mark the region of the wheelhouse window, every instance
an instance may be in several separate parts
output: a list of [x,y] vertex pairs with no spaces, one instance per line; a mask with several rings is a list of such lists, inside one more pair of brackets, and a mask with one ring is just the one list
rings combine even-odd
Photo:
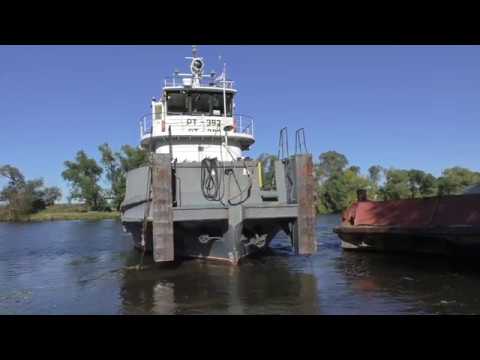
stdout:
[[230,94],[226,94],[226,100],[227,112],[227,116],[231,117],[233,112],[233,94],[229,93]]
[[[214,93],[211,95],[212,109],[212,115],[215,116],[223,116],[224,114],[224,101],[223,92],[219,92],[221,93]],[[227,116],[232,116],[232,114],[233,94],[229,93],[226,94]]]
[[184,114],[188,112],[187,99],[187,95],[185,91],[181,91],[183,92],[171,92],[167,93],[167,110],[169,115],[175,115]]
[[221,93],[214,93],[211,95],[212,105],[212,115],[222,116],[223,114],[224,107],[223,94]]
[[192,114],[210,114],[210,95],[207,93],[199,93],[193,92],[190,94],[191,104],[191,110]]
[[[224,101],[223,92],[212,92],[190,91],[174,91],[166,93],[167,101],[167,111],[168,115],[181,115],[188,114],[195,115],[224,116]],[[232,116],[233,104],[233,93],[226,93],[227,116]]]

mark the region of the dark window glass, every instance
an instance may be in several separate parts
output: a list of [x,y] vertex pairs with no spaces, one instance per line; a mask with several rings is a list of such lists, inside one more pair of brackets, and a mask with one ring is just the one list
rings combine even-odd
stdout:
[[[167,110],[169,115],[190,114],[201,114],[217,116],[224,116],[224,103],[223,92],[214,93],[208,92],[186,92],[184,91],[180,92],[175,92],[167,93]],[[227,92],[226,96],[227,116],[232,116],[233,108],[233,94]]]
[[[224,103],[223,92],[220,93],[215,93],[211,95],[212,107],[212,115],[224,116]],[[227,92],[226,96],[227,116],[232,116],[233,104],[233,94]]]
[[196,93],[192,92],[190,96],[191,96],[191,110],[193,114],[210,114],[210,95],[207,93]]
[[217,116],[222,116],[224,107],[223,94],[221,93],[214,93],[211,95],[212,109],[212,115]]
[[168,114],[182,114],[187,113],[188,109],[187,110],[186,94],[183,92],[172,92],[167,94],[167,108]]
[[227,112],[227,116],[231,117],[232,116],[233,106],[233,94],[229,93],[230,94],[226,94],[226,100]]

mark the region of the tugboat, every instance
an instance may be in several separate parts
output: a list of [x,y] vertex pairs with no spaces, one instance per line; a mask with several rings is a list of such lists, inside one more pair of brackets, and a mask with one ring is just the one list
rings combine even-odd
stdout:
[[285,157],[275,162],[275,189],[263,190],[262,163],[245,157],[243,153],[255,143],[253,118],[236,113],[234,82],[227,78],[225,64],[219,77],[216,73],[204,74],[205,63],[194,45],[192,57],[186,57],[190,62],[190,73],[175,72],[172,78],[166,80],[160,98],[151,100],[151,114],[140,122],[140,146],[150,151],[151,159],[148,165],[127,173],[126,195],[121,208],[121,219],[125,230],[131,234],[136,248],[146,252],[152,252],[155,262],[167,262],[184,257],[192,257],[227,261],[236,265],[244,257],[267,248],[270,242],[279,231],[283,231],[290,237],[295,254],[311,254],[316,251],[315,230],[315,209],[312,195],[314,191],[314,173],[312,156],[304,151],[291,156],[287,153]]

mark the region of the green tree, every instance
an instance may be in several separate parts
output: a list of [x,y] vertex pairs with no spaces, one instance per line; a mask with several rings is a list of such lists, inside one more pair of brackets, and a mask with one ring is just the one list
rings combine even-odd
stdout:
[[462,167],[454,167],[446,169],[442,172],[442,176],[438,178],[437,182],[438,190],[438,195],[448,195],[461,194],[468,186],[473,185],[480,182],[480,173],[471,171],[471,170]]
[[336,174],[341,174],[344,169],[348,164],[346,156],[335,151],[328,151],[320,154],[319,159],[319,163],[317,167],[317,176],[320,181],[327,179]]
[[118,160],[120,164],[121,174],[116,185],[116,203],[118,210],[124,198],[126,190],[126,176],[127,172],[140,167],[147,166],[150,160],[149,153],[146,149],[141,148],[137,147],[132,147],[129,145],[123,145],[120,152],[117,152],[115,155]]
[[7,184],[0,193],[0,201],[7,201],[8,220],[17,220],[20,216],[28,213],[31,209],[31,204],[29,204],[25,191],[26,182],[24,177],[18,169],[10,165],[5,165],[0,167],[0,175],[8,180]]
[[121,152],[116,153],[117,158],[120,162],[121,168],[123,173],[125,173],[136,168],[144,166],[149,163],[149,152],[142,148],[137,147],[133,147],[129,145],[123,145],[121,148]]
[[368,179],[359,175],[357,172],[351,169],[348,169],[341,173],[334,174],[326,180],[319,190],[319,198],[320,204],[316,205],[319,212],[339,212],[344,210],[357,201],[357,190],[366,188],[369,184]]
[[317,174],[324,179],[317,184],[318,201],[317,202],[317,212],[322,213],[341,212],[357,200],[357,190],[368,188],[370,181],[365,177],[361,176],[359,166],[351,166],[347,169],[348,162],[347,158],[342,154],[333,151],[329,151],[320,155],[320,162],[317,166]]
[[408,181],[411,195],[410,195],[412,199],[417,198],[420,193],[420,188],[423,181],[423,178],[427,175],[423,171],[416,169],[412,169],[407,171],[408,177]]
[[57,201],[61,199],[62,195],[61,190],[57,187],[53,186],[55,187],[50,187],[46,188],[43,192],[43,197],[42,195],[43,201],[44,201],[46,206],[49,206],[54,205],[55,201]]
[[76,199],[82,201],[84,201],[90,210],[101,210],[105,207],[105,202],[100,185],[98,183],[102,174],[103,170],[93,158],[89,158],[84,151],[77,152],[75,161],[65,161],[64,164],[66,168],[62,173],[62,177],[71,184],[71,190],[70,199]]
[[419,190],[420,194],[422,197],[433,196],[436,194],[437,190],[437,179],[431,174],[427,173],[423,178],[421,182]]
[[263,190],[269,190],[276,188],[275,179],[275,161],[278,159],[277,156],[266,153],[262,153],[257,160],[261,162],[262,165],[261,170],[262,168]]
[[372,200],[377,200],[379,194],[381,175],[383,171],[382,167],[378,165],[369,166],[367,178],[369,182],[369,184],[367,188],[369,196]]
[[377,165],[372,165],[374,166],[370,166],[368,170],[369,176],[369,178],[373,185],[378,186],[380,181],[382,170],[383,172],[383,168],[381,166]]
[[23,175],[17,168],[10,165],[5,165],[0,167],[0,176],[7,178],[9,187],[10,186],[16,187],[23,186],[25,183],[25,179]]
[[360,167],[356,166],[350,166],[348,169],[348,170],[353,172],[354,173],[358,175],[360,174]]
[[99,146],[99,150],[101,154],[101,162],[103,166],[105,174],[107,179],[110,184],[110,188],[107,192],[108,196],[112,199],[112,204],[114,208],[118,210],[123,200],[125,191],[124,182],[124,175],[122,171],[120,162],[117,155],[113,153],[113,152],[109,145],[106,143]]
[[25,203],[27,204],[27,213],[31,213],[35,212],[39,210],[45,209],[46,205],[44,198],[45,191],[44,187],[44,183],[43,179],[35,179],[26,181],[25,186],[23,190],[23,195],[25,199]]
[[391,168],[393,169],[385,169],[385,182],[384,186],[380,190],[380,192],[383,196],[384,200],[392,200],[405,199],[410,197],[411,193],[408,170],[401,170]]
[[11,220],[18,220],[23,215],[29,214],[45,208],[48,202],[48,197],[54,191],[55,187],[49,188],[44,186],[43,179],[26,180],[22,173],[17,168],[10,165],[0,166],[0,176],[5,177],[8,181],[7,185],[0,191],[0,201],[7,201],[8,218]]
[[99,146],[99,150],[101,154],[101,160],[107,179],[110,184],[110,188],[108,194],[112,199],[112,204],[115,209],[119,210],[125,195],[126,187],[126,173],[129,171],[139,167],[147,165],[149,160],[148,153],[144,148],[135,148],[128,145],[122,146],[120,152],[113,153],[113,152],[109,145],[106,143]]

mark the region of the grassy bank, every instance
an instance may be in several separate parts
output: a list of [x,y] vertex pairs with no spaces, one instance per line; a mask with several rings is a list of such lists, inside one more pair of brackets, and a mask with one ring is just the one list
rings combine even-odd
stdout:
[[[36,213],[22,216],[19,220],[20,222],[39,221],[71,220],[94,220],[117,219],[120,217],[120,213],[113,211],[109,212],[105,211],[88,211],[80,205],[58,204],[60,205],[54,205]],[[8,212],[4,209],[0,209],[0,221],[8,221]]]

